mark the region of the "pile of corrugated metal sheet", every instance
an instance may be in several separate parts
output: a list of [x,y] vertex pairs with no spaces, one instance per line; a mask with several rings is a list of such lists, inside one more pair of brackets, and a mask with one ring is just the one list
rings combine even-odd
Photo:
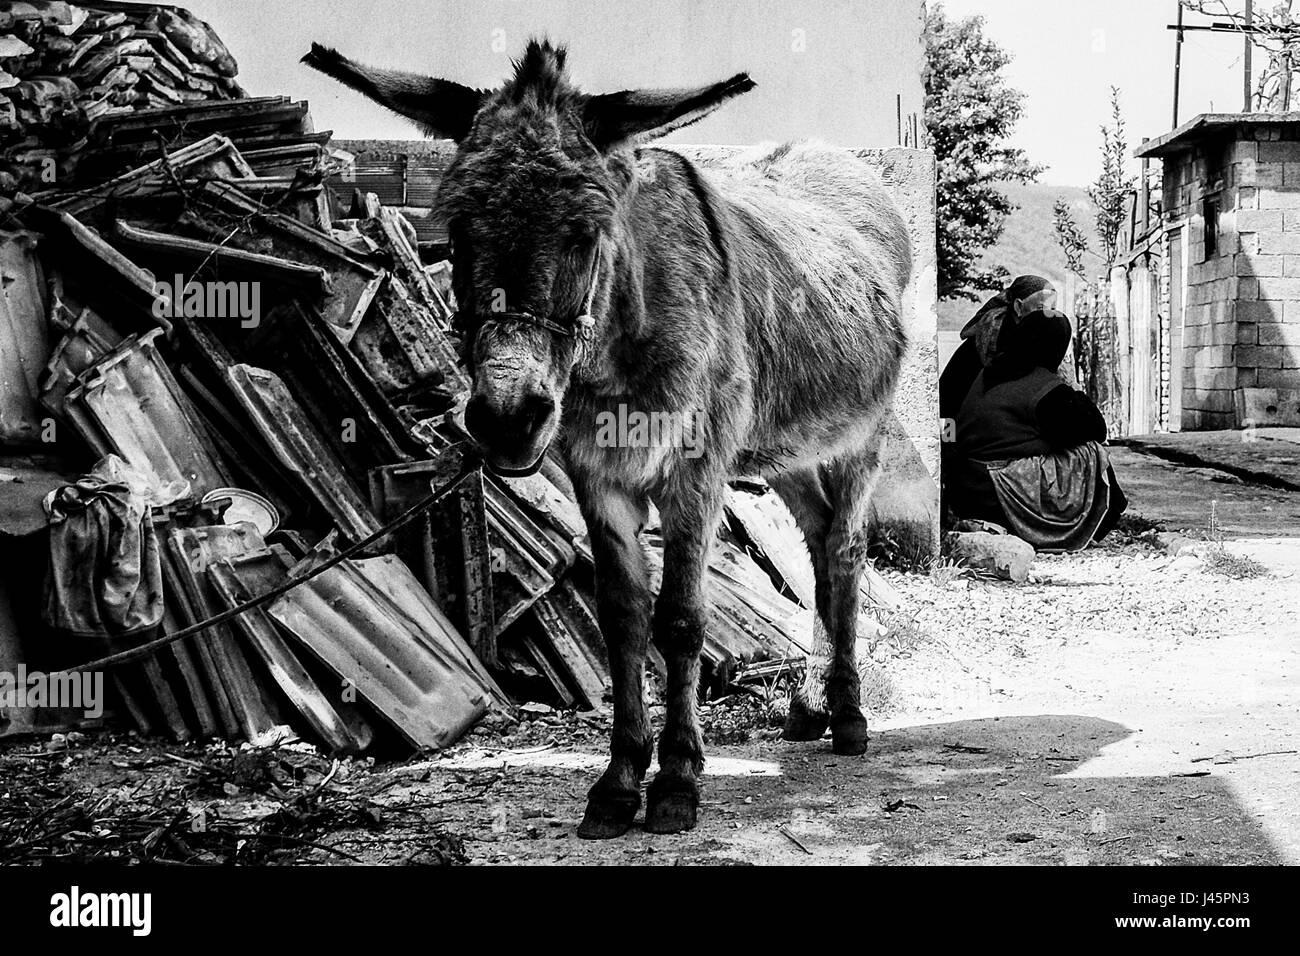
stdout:
[[[50,2],[0,3],[0,193],[39,188],[72,179],[94,121],[127,116],[139,109],[157,109],[238,98],[244,95],[235,79],[238,66],[212,29],[185,10],[170,6],[112,2],[78,4],[54,0]],[[97,132],[104,135],[112,128],[101,122]]]
[[[446,263],[382,197],[356,189],[343,156],[312,130],[304,104],[269,98],[165,107],[98,118],[78,150],[78,169],[99,171],[97,181],[73,180],[9,201],[0,246],[4,296],[0,313],[0,441],[8,448],[55,452],[60,466],[39,473],[84,474],[101,457],[114,454],[162,491],[150,514],[161,563],[164,634],[236,608],[337,557],[463,471],[464,434],[459,417],[470,381],[460,357]],[[120,704],[141,731],[186,738],[275,736],[285,724],[333,751],[358,752],[395,744],[443,748],[491,710],[527,700],[584,708],[601,707],[611,679],[595,612],[593,559],[569,480],[553,453],[535,476],[508,479],[475,471],[419,519],[267,603],[113,671]],[[733,490],[710,574],[712,629],[704,651],[706,693],[791,675],[805,657],[812,581],[797,531],[772,493],[750,483]],[[662,567],[662,546],[652,526],[644,542],[655,576]],[[85,644],[57,664],[92,660],[105,646]],[[111,649],[131,648],[157,633],[115,636]],[[869,598],[887,604],[891,595],[873,575]]]

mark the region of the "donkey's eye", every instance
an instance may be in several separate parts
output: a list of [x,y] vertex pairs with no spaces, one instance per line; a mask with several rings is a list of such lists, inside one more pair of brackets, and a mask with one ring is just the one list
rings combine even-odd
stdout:
[[448,223],[448,234],[449,256],[454,259],[458,256],[466,254],[470,251],[470,243],[468,235],[462,225],[453,221]]

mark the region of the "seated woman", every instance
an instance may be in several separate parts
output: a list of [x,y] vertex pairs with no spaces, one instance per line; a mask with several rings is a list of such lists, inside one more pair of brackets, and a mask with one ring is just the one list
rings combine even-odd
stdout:
[[[945,419],[954,419],[971,385],[981,370],[985,368],[1002,346],[1002,336],[1027,315],[1035,312],[1054,310],[1057,298],[1056,290],[1047,279],[1032,275],[1025,275],[1016,278],[1005,290],[987,300],[961,331],[962,342],[945,366],[940,379],[940,416]],[[1073,361],[1064,365],[1063,381],[1074,385]]]
[[1110,532],[1127,506],[1104,448],[1107,424],[1089,397],[1061,381],[1060,366],[1072,338],[1069,318],[1056,311],[1038,311],[1009,324],[1001,337],[1002,346],[987,368],[979,372],[957,411],[950,477],[945,484],[956,517],[994,522],[1005,527],[1041,551],[1077,551]]

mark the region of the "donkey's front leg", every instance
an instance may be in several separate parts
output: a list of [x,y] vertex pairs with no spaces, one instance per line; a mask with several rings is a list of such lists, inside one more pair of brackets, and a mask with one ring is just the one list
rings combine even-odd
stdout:
[[671,833],[690,829],[695,825],[699,798],[698,782],[704,763],[702,740],[697,717],[698,684],[701,652],[705,635],[707,608],[704,585],[709,552],[722,511],[722,479],[710,477],[663,500],[660,505],[664,547],[664,576],[654,612],[653,634],[667,666],[666,717],[659,744],[659,771],[648,790],[645,830],[657,833]]
[[613,685],[614,707],[610,765],[589,792],[588,805],[577,835],[591,840],[620,836],[630,828],[640,805],[640,785],[652,757],[653,741],[644,696],[644,667],[650,629],[651,595],[644,553],[637,538],[648,516],[645,498],[605,486],[590,488],[576,481],[579,498],[592,545],[597,577],[597,600],[600,625],[608,650]]

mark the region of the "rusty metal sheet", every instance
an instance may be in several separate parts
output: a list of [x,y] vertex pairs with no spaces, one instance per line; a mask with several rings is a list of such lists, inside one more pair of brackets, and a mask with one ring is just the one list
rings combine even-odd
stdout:
[[[213,242],[161,232],[118,219],[109,234],[115,245],[122,246],[143,258],[149,257],[186,268],[211,266],[219,270],[223,280],[265,280],[280,288],[292,289],[305,295],[320,297],[332,292],[331,276],[325,269]],[[183,307],[177,301],[172,308]]]
[[[212,648],[211,635],[198,635],[172,646],[186,646],[192,651],[193,661],[203,678],[197,682],[201,690],[196,690],[193,683],[187,682],[190,694],[189,700],[196,712],[196,718],[203,728],[203,707],[207,703],[208,725],[205,735],[214,735],[219,732],[228,737],[236,737],[242,732],[222,676],[222,669]],[[170,530],[157,526],[160,542],[164,545],[160,550],[164,587],[164,622],[169,633],[204,619],[188,598],[178,565],[179,555],[166,545]]]
[[155,284],[153,275],[140,267],[101,238],[99,234],[66,212],[33,205],[22,212],[23,221],[44,235],[41,245],[41,255],[48,268],[62,277],[70,286],[75,285],[97,301],[114,301],[114,325],[128,331],[143,331],[160,327],[171,333],[171,323],[155,314]]
[[256,175],[228,138],[214,134],[171,152],[167,156],[133,169],[91,190],[71,193],[52,202],[56,208],[81,218],[107,203],[172,188],[177,179],[212,178],[236,179]]
[[[189,715],[200,739],[208,739],[218,734],[219,728],[209,698],[209,694],[200,675],[200,664],[192,651],[192,643],[188,641],[173,642],[163,653],[171,653],[185,693],[179,696],[189,706]],[[184,626],[170,599],[176,578],[169,579],[169,562],[163,561],[164,584],[164,613],[162,623],[163,633],[173,633]]]
[[[457,471],[461,459],[457,456],[448,455],[438,459],[380,467],[371,470],[369,477],[370,500],[373,512],[384,522],[390,521],[430,493],[432,485],[450,479]],[[440,544],[433,536],[431,512],[425,512],[393,534],[394,551],[416,575],[430,595],[447,608],[448,613],[456,614],[456,593],[442,582],[435,550]]]
[[[143,721],[142,732],[151,733],[152,715],[160,714],[169,734],[177,743],[191,740],[191,734],[180,708],[177,697],[164,673],[159,656],[155,654],[147,657],[137,663],[115,669],[114,678],[120,682],[119,689],[125,688],[132,716]],[[156,629],[129,637],[114,639],[110,649],[114,652],[124,650],[157,635]]]
[[[520,533],[522,525],[515,520],[518,514],[500,506],[501,494],[495,504],[491,493],[485,494],[486,506],[487,541],[489,546],[494,615],[493,632],[497,638],[555,584],[554,572],[565,567],[562,560],[544,547],[539,547],[537,539],[528,533]],[[485,493],[492,487],[485,481]]]
[[517,501],[540,523],[558,532],[567,546],[588,564],[592,564],[592,555],[586,527],[577,503],[556,485],[544,472],[540,471],[532,475],[520,477],[496,477],[497,484]]
[[459,529],[463,589],[462,596],[468,638],[475,651],[488,666],[495,666],[499,663],[496,639],[502,628],[498,626],[498,612],[500,605],[497,597],[485,496],[485,481],[481,470],[469,476],[462,484],[455,498],[433,514],[443,521],[443,527],[451,526]]
[[437,389],[448,402],[471,387],[469,378],[460,363],[457,349],[439,325],[433,321],[426,308],[415,300],[404,283],[396,277],[389,277],[348,346],[386,394],[395,395],[423,388]]
[[[720,690],[728,684],[739,667],[745,663],[767,660],[771,655],[767,647],[746,625],[751,623],[753,616],[732,593],[716,588],[711,580],[706,580],[706,590],[708,597],[708,617],[701,659],[706,671],[705,683],[712,690]],[[652,589],[657,594],[662,583],[663,569],[663,545],[657,535],[647,534],[642,542],[649,569]]]
[[378,203],[371,193],[365,197],[364,204],[372,218],[363,221],[360,225],[366,235],[381,246],[392,259],[394,272],[405,285],[415,300],[424,307],[437,325],[445,331],[451,329],[452,311],[446,298],[440,293],[424,270],[424,264],[407,234],[414,235],[414,230],[406,219],[395,209]]
[[[466,478],[454,496],[436,506],[398,538],[398,552],[424,582],[427,589],[452,618],[461,621],[470,647],[487,665],[496,667],[495,630],[495,601],[492,589],[492,567],[482,473],[478,472]],[[371,499],[377,514],[389,521],[430,493],[432,486],[446,480],[458,471],[464,459],[454,445],[442,451],[436,459],[379,467],[370,472]]]
[[242,362],[275,369],[359,489],[367,486],[369,469],[408,460],[426,453],[411,433],[410,427],[364,370],[355,356],[328,330],[318,314],[295,301],[272,309],[258,329],[231,344]]
[[268,445],[284,467],[296,475],[306,493],[319,502],[345,535],[355,542],[379,529],[380,524],[332,451],[326,445],[278,376],[266,370],[238,364],[227,369],[228,378],[237,397]]
[[612,687],[606,659],[596,654],[593,646],[601,643],[599,629],[590,610],[578,595],[572,583],[566,580],[561,582],[548,594],[539,599],[531,611],[548,646],[543,649],[536,640],[533,647],[551,660],[553,670],[562,675],[568,687],[581,705],[590,709],[599,707],[604,696]]
[[0,442],[27,445],[40,443],[45,413],[40,404],[39,378],[51,354],[46,318],[46,290],[36,253],[37,236],[29,232],[0,232]]
[[[263,608],[253,608],[236,619],[236,624],[266,665],[272,678],[322,740],[335,752],[360,753],[374,742],[374,730],[358,708],[345,702],[340,694],[328,695],[299,660]],[[239,605],[283,583],[294,561],[282,547],[272,547],[216,560],[208,569],[208,577],[227,608]]]
[[431,650],[450,657],[460,663],[500,709],[513,709],[513,705],[459,632],[417,580],[407,566],[394,555],[383,555],[373,558],[356,561],[357,568],[378,587],[416,624],[418,633]]
[[795,658],[806,656],[810,649],[800,635],[800,622],[805,618],[797,602],[777,591],[770,578],[758,567],[747,553],[724,542],[718,542],[713,549],[709,566],[709,586],[715,591],[730,592],[754,614],[753,633],[766,644],[772,656]]
[[[193,135],[197,131],[209,132],[243,124],[264,125],[283,116],[304,117],[308,105],[304,102],[292,102],[285,96],[261,97],[217,101],[195,102],[182,107],[142,110],[107,118],[95,124],[92,137],[96,143],[107,146],[129,143],[152,144],[158,131],[173,136]],[[189,63],[187,68],[192,70],[195,64]]]
[[[260,549],[266,546],[252,523],[242,522],[237,524],[190,528],[172,528],[163,544],[169,552],[192,613],[201,621],[224,610],[223,602],[211,583],[206,571],[215,561]],[[280,723],[276,708],[264,682],[260,680],[228,625],[219,623],[209,628],[198,642],[207,645],[243,734],[252,739]]]
[[123,339],[106,322],[87,308],[75,316],[59,301],[51,310],[51,322],[54,327],[63,329],[63,336],[51,354],[40,381],[40,402],[46,409],[61,418],[66,416],[65,403],[67,392],[75,386],[77,377],[119,345]]
[[[578,703],[578,699],[568,685],[563,675],[547,653],[543,640],[533,633],[524,633],[519,636],[518,641],[526,660],[531,662],[537,672],[549,683],[557,698],[561,707],[568,708],[573,707]],[[507,648],[506,658],[513,673],[520,671],[518,662],[512,659],[515,648]]]
[[[340,678],[350,684],[416,748],[444,748],[453,743],[487,711],[490,696],[467,671],[463,662],[431,648],[415,623],[389,596],[387,586],[378,585],[353,561],[344,561],[281,596],[266,607],[267,613],[311,651]],[[324,558],[318,550],[290,570],[295,576],[306,572]]]
[[331,236],[333,225],[327,191],[318,184],[313,185],[289,178],[275,177],[239,180],[240,189],[251,199],[268,208],[273,208],[308,227]]
[[317,302],[321,315],[334,333],[345,346],[352,338],[381,286],[385,272],[358,260],[348,248],[328,235],[291,217],[265,208],[229,182],[208,182],[199,193],[193,217],[186,221],[197,226],[213,230],[212,239],[241,248],[321,269],[331,277],[332,288]]
[[535,521],[502,487],[498,477],[485,474],[485,498],[490,522],[495,521],[502,531],[526,550],[535,562],[552,576],[558,578],[574,564],[575,554],[573,546],[565,539],[565,535]]
[[154,475],[162,485],[189,484],[189,493],[198,497],[215,488],[231,485],[216,451],[154,344],[161,331],[157,329],[140,336],[132,336],[82,374],[66,397],[66,407],[76,428],[98,454],[116,453],[134,468]]
[[[752,494],[729,487],[727,491],[726,510],[733,530],[741,541],[752,548],[759,563],[805,607],[815,607],[813,574],[811,564],[802,535],[785,505],[775,493]],[[898,606],[901,600],[896,591],[869,563],[864,570],[861,587],[862,598],[867,605],[891,609]]]
[[179,365],[176,370],[178,379],[206,428],[228,471],[237,477],[237,487],[252,489],[270,501],[284,520],[296,520],[310,509],[309,502],[245,418],[239,405],[226,386],[223,366],[215,383],[218,393],[208,387],[208,380],[200,379],[193,366]]

